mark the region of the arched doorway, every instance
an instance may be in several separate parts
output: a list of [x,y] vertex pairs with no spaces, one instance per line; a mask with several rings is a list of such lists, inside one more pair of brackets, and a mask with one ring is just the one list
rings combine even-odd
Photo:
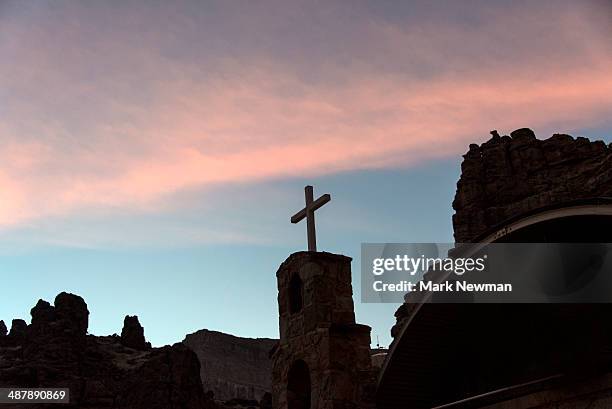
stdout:
[[297,360],[290,368],[288,376],[287,395],[288,409],[311,409],[311,391],[310,372],[306,363],[302,360]]

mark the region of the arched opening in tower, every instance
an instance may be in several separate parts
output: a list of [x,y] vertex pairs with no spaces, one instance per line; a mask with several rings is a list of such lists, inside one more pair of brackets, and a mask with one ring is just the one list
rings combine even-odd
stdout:
[[289,310],[291,314],[297,313],[302,310],[303,304],[303,284],[298,274],[294,274],[290,281],[289,288]]
[[301,360],[297,360],[292,366],[289,371],[288,377],[287,394],[288,409],[311,409],[311,391],[310,372],[307,364]]

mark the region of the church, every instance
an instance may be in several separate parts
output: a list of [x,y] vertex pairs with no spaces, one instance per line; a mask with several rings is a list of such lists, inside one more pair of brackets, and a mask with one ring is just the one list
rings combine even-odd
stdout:
[[[306,187],[306,208],[292,218],[292,222],[307,221],[309,251],[294,253],[283,262],[277,272],[280,340],[271,352],[273,363],[273,407],[277,409],[441,409],[478,408],[501,409],[612,408],[612,309],[610,303],[484,304],[453,304],[418,302],[407,297],[395,314],[397,323],[390,331],[394,339],[382,364],[374,366],[371,349],[370,328],[355,322],[350,257],[316,251],[314,211],[330,200],[329,194],[314,201],[312,187]],[[494,130],[491,139],[480,145],[472,144],[464,157],[454,203],[453,227],[456,243],[594,243],[610,243],[612,228],[612,147],[601,142],[559,134],[540,141],[530,129],[523,128],[502,137]]]

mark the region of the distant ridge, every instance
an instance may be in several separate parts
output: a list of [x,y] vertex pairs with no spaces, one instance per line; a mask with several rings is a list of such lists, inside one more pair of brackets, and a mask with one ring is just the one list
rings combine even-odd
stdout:
[[183,343],[195,352],[201,363],[201,376],[204,390],[213,392],[216,400],[227,400],[237,398],[255,400],[260,400],[265,393],[271,391],[271,367],[272,363],[269,357],[269,352],[279,340],[266,338],[244,338],[220,332],[203,329],[187,335]]

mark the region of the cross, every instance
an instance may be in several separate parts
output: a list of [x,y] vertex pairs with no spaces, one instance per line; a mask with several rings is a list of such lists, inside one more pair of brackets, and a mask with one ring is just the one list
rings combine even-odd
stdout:
[[305,187],[305,207],[297,213],[291,217],[291,223],[297,223],[305,218],[307,222],[308,251],[316,252],[316,242],[315,219],[314,212],[332,199],[329,194],[325,194],[318,198],[317,200],[313,201],[313,187],[309,185]]

